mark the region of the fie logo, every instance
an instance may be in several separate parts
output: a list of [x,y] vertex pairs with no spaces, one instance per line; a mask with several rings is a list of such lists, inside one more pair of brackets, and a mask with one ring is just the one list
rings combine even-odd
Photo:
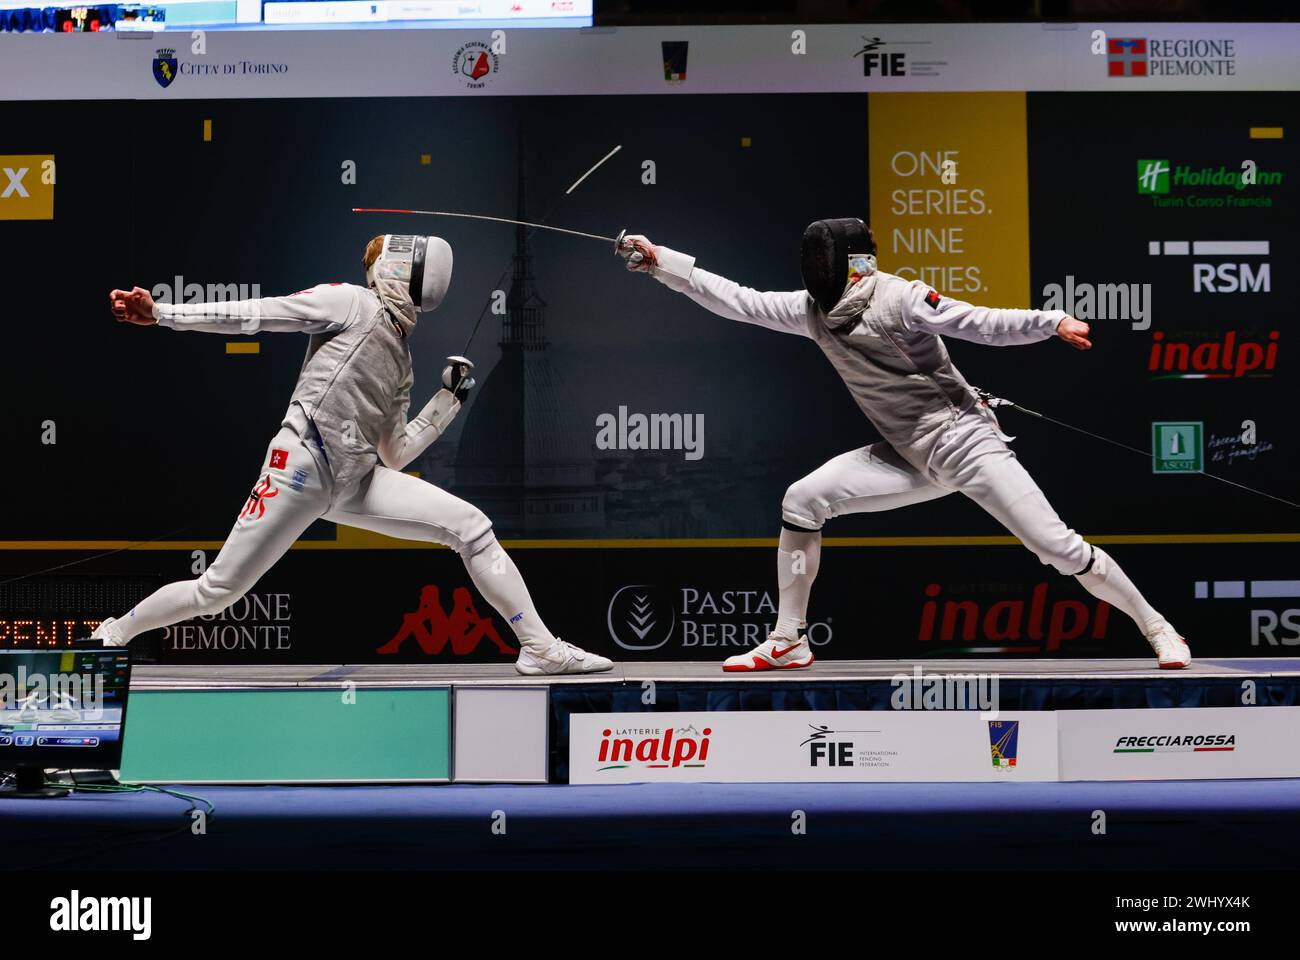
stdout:
[[52,220],[54,216],[55,160],[53,155],[0,155],[0,220]]

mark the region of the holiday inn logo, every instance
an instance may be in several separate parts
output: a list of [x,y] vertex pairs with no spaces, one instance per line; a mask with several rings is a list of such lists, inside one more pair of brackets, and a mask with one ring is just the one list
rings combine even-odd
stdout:
[[1152,426],[1153,473],[1197,473],[1203,470],[1203,422],[1154,422]]
[[1281,170],[1261,170],[1253,161],[1244,161],[1239,169],[1221,164],[1217,166],[1194,166],[1190,164],[1176,164],[1167,159],[1139,159],[1136,163],[1136,191],[1139,196],[1150,196],[1155,207],[1269,207],[1273,205],[1272,189],[1282,186],[1284,174]]
[[1138,178],[1138,193],[1142,195],[1155,194],[1167,194],[1169,190],[1169,176],[1170,168],[1167,160],[1137,160]]

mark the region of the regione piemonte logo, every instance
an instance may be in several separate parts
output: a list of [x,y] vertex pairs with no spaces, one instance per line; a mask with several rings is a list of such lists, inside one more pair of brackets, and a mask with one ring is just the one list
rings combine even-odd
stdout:
[[607,626],[611,637],[620,647],[630,650],[652,650],[663,646],[671,638],[676,618],[672,597],[662,588],[652,585],[636,584],[622,587],[612,597],[607,610]]
[[1236,40],[1229,37],[1176,37],[1170,38],[1112,37],[1107,39],[1106,52],[1107,73],[1108,77],[1177,77],[1236,76]]
[[1107,42],[1107,60],[1108,76],[1147,76],[1148,64],[1147,40],[1143,38],[1109,38]]

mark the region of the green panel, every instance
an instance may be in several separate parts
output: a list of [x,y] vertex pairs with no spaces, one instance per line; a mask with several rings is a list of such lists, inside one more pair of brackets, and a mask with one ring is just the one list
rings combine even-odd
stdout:
[[370,780],[381,781],[450,779],[450,697],[448,688],[389,689],[357,688],[354,703],[343,703],[343,690],[292,689],[219,691],[143,691],[130,693],[121,772],[122,780],[163,782],[260,781],[269,782]]

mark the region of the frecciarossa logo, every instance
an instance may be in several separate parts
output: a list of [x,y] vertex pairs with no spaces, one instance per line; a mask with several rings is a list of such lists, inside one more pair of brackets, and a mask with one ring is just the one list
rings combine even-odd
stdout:
[[1236,747],[1236,735],[1232,733],[1217,733],[1215,734],[1174,734],[1121,736],[1117,740],[1112,753],[1202,752],[1227,752],[1234,751]]
[[701,731],[689,725],[685,727],[652,728],[604,728],[597,756],[601,771],[637,767],[646,769],[699,768],[707,765],[712,729],[706,726]]

